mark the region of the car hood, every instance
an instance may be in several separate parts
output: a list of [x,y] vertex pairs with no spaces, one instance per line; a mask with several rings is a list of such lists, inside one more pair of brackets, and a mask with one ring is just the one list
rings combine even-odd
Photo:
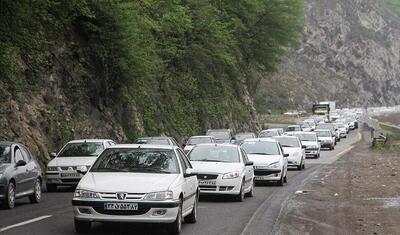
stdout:
[[302,151],[302,149],[297,147],[283,147],[284,153],[286,153],[290,155],[291,156],[296,152],[297,152],[301,153]]
[[194,169],[199,172],[204,172],[222,174],[242,169],[241,168],[241,163],[233,163],[213,162],[209,162],[195,161],[191,161],[191,163]]
[[57,157],[49,162],[48,166],[81,166],[86,165],[84,166],[92,165],[95,161],[98,158],[96,157]]
[[302,141],[302,145],[310,146],[314,146],[318,145],[318,142],[314,141]]
[[179,174],[161,174],[139,173],[115,172],[110,173],[100,172],[88,172],[82,179],[79,184],[78,187],[82,189],[91,190],[97,192],[117,192],[140,193],[146,193],[153,192],[164,191],[168,190],[171,184],[175,181]]
[[268,165],[275,162],[280,161],[282,157],[281,155],[265,155],[251,154],[246,155],[248,156],[249,160],[253,162],[255,166],[256,165]]

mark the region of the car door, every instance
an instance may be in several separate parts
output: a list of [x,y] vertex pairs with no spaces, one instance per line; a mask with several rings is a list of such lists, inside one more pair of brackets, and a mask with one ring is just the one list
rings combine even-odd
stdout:
[[23,157],[26,163],[26,177],[27,183],[26,181],[27,186],[27,190],[33,190],[34,188],[36,179],[38,175],[38,171],[36,163],[34,162],[30,153],[24,146],[20,146],[20,149],[23,155]]
[[[184,197],[183,208],[184,211],[191,209],[191,207],[196,199],[195,194],[196,196],[197,186],[196,188],[197,182],[197,177],[195,176],[192,176],[188,177],[184,177],[183,192]],[[192,167],[189,161],[186,156],[181,149],[178,148],[177,151],[182,167],[183,171],[183,175],[185,173],[188,168],[192,168]]]
[[245,164],[249,162],[249,160],[246,153],[245,152],[241,147],[240,149],[242,157],[242,161],[244,165],[245,171],[245,180],[246,178],[245,184],[245,188],[249,188],[250,187],[252,183],[252,179],[254,178],[254,167],[252,166],[246,166]]
[[17,195],[25,192],[29,190],[28,181],[27,169],[26,165],[24,166],[16,166],[17,162],[24,159],[22,152],[18,146],[17,145],[14,149],[13,153],[14,157],[13,162],[15,167],[14,170],[14,177],[16,184],[16,193]]

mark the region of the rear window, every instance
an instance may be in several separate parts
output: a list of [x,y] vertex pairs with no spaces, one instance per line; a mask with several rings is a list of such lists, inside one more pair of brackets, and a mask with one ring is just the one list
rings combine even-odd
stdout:
[[230,132],[228,131],[208,131],[207,134],[209,136],[213,136],[215,139],[220,140],[230,140],[231,138]]
[[137,143],[140,144],[145,144],[162,145],[170,145],[169,141],[167,140],[169,139],[146,139],[142,138],[144,139],[138,139]]
[[85,142],[83,143],[69,143],[64,147],[62,151],[59,155],[58,157],[82,157],[91,156],[95,157],[99,155],[104,149],[103,143],[99,142]]
[[208,143],[212,143],[212,141],[210,137],[193,137],[189,138],[189,139],[187,143],[189,145],[194,145]]

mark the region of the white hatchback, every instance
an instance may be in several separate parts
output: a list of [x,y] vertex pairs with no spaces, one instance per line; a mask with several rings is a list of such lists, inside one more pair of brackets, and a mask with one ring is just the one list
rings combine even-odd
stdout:
[[[105,150],[98,158],[91,168],[82,179],[78,185],[72,200],[76,232],[85,232],[89,230],[92,222],[131,222],[154,223],[167,223],[171,233],[179,233],[181,229],[182,219],[190,223],[196,222],[197,216],[199,189],[196,175],[189,161],[181,149],[175,146],[147,145],[116,145]],[[87,169],[81,168],[77,169],[83,173]]]
[[200,192],[203,194],[223,194],[234,195],[237,201],[243,201],[246,194],[251,197],[254,193],[254,175],[253,162],[249,161],[246,154],[239,146],[231,144],[202,144],[195,146],[188,156],[194,168],[198,173],[197,177],[198,177]]
[[256,181],[276,181],[281,187],[287,180],[287,172],[288,162],[287,158],[290,154],[285,154],[279,142],[276,140],[269,138],[259,138],[257,139],[247,139],[241,146],[246,152],[249,158],[254,164],[254,172]]
[[301,142],[298,137],[294,136],[281,136],[277,137],[274,137],[274,139],[278,140],[282,147],[284,152],[285,153],[289,154],[288,158],[288,166],[295,167],[299,170],[301,170],[305,168],[305,150],[306,146],[303,147]]

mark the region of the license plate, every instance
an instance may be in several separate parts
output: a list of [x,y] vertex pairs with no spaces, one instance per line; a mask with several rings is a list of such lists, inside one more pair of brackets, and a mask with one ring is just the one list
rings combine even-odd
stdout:
[[138,210],[138,204],[136,203],[105,203],[104,205],[104,209],[107,210]]
[[199,185],[213,185],[211,186],[216,185],[216,181],[204,180],[200,180],[198,181]]
[[81,175],[78,173],[61,173],[61,177],[66,178],[81,178]]

